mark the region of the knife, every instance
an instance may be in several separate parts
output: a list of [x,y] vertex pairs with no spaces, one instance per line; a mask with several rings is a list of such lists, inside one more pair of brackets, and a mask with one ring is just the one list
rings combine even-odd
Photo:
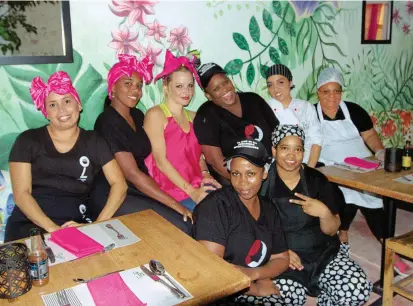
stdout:
[[170,290],[174,295],[180,299],[187,297],[184,295],[175,288],[170,285],[163,280],[157,275],[153,273],[147,268],[143,265],[140,266],[140,267],[143,272],[153,280],[162,284]]
[[40,231],[40,234],[42,241],[43,246],[49,259],[51,263],[54,263],[55,261],[55,256],[51,248],[46,244],[44,235],[42,231]]

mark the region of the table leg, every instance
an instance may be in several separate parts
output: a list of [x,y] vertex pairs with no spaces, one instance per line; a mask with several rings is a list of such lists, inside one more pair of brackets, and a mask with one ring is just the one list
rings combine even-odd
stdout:
[[385,229],[383,238],[381,258],[380,273],[380,279],[374,283],[373,288],[373,292],[378,293],[376,294],[382,295],[383,289],[382,290],[383,284],[384,275],[385,253],[385,239],[390,238],[388,237],[393,237],[395,232],[396,210],[393,199],[385,197],[383,197],[384,215],[385,213],[386,218],[384,222]]

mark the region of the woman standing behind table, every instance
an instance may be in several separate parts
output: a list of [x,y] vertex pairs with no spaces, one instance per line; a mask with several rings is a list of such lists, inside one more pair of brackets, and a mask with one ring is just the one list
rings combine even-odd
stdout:
[[[129,185],[128,194],[124,202],[115,215],[117,216],[149,209],[153,210],[188,234],[191,225],[187,223],[187,217],[191,218],[192,213],[171,197],[160,189],[157,183],[150,177],[144,161],[151,152],[151,144],[143,128],[144,114],[135,107],[142,96],[143,80],[146,84],[151,83],[153,64],[147,57],[139,61],[132,55],[120,54],[118,62],[109,71],[107,80],[110,103],[99,116],[95,124],[95,129],[105,138],[124,174]],[[109,194],[109,187],[104,176],[99,176],[96,182],[93,194],[93,216],[98,215],[105,200]]]
[[280,305],[305,305],[307,295],[317,296],[317,305],[348,305],[352,306],[363,305],[369,298],[372,286],[363,270],[349,256],[348,245],[341,245],[336,233],[340,224],[340,218],[338,214],[342,199],[338,192],[322,173],[302,163],[305,138],[303,130],[299,127],[294,125],[281,125],[273,132],[273,155],[275,159],[269,177],[269,186],[266,195],[272,202],[280,214],[290,256],[290,269],[278,277],[276,281],[279,286],[287,288],[284,297],[284,302]]
[[250,139],[238,141],[235,145],[232,152],[228,154],[226,161],[232,184],[213,193],[206,198],[196,207],[194,215],[193,237],[209,250],[235,266],[251,278],[251,285],[248,291],[234,299],[228,298],[212,305],[236,305],[245,304],[254,305],[258,302],[264,305],[276,305],[281,299],[279,295],[283,295],[284,288],[279,288],[271,280],[287,270],[289,259],[280,217],[274,206],[266,199],[258,195],[263,180],[267,178],[269,165],[271,159],[263,144],[255,140]]
[[7,223],[5,242],[29,236],[30,229],[37,226],[48,232],[53,232],[61,227],[74,226],[79,222],[87,222],[87,199],[95,176],[101,168],[110,185],[110,195],[96,221],[101,221],[111,218],[122,202],[125,196],[127,187],[124,177],[119,167],[105,141],[94,132],[84,130],[78,127],[79,114],[82,109],[80,99],[67,73],[60,71],[53,74],[46,85],[40,77],[33,78],[30,93],[36,106],[50,122],[45,126],[23,132],[17,139],[11,151],[9,161],[13,192],[16,205]]
[[236,91],[234,85],[224,70],[218,65],[214,63],[208,63],[201,66],[198,71],[204,92],[208,101],[202,104],[198,110],[194,122],[195,131],[210,170],[214,177],[223,185],[229,185],[229,175],[223,161],[232,150],[234,144],[239,140],[250,137],[262,142],[268,152],[271,150],[271,133],[279,123],[267,103],[257,94],[250,92],[241,93]]
[[319,159],[322,143],[322,135],[320,129],[320,123],[313,105],[310,102],[297,99],[291,97],[291,91],[294,87],[292,80],[292,74],[289,68],[281,64],[277,64],[269,68],[267,72],[267,86],[269,94],[272,98],[267,102],[280,122],[280,124],[288,124],[300,126],[304,131],[306,136],[306,140],[304,154],[304,163],[313,168],[315,167]]
[[144,123],[144,128],[150,140],[152,148],[152,153],[145,161],[150,174],[160,187],[164,191],[191,211],[207,194],[207,190],[213,190],[220,185],[210,176],[201,153],[201,148],[195,135],[192,122],[195,114],[184,109],[190,102],[194,94],[194,78],[200,83],[198,75],[192,63],[187,57],[181,56],[177,58],[167,49],[163,71],[155,77],[155,82],[161,78],[163,79],[163,88],[166,101],[150,109],[145,116]]

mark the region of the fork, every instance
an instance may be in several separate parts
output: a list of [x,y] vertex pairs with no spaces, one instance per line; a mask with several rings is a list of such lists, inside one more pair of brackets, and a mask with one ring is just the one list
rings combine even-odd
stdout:
[[122,234],[117,231],[111,224],[106,224],[106,227],[116,232],[117,233],[117,237],[119,240],[123,240],[128,238],[126,237]]
[[59,291],[56,293],[59,305],[62,306],[70,306],[70,303],[67,295],[64,288],[63,290]]

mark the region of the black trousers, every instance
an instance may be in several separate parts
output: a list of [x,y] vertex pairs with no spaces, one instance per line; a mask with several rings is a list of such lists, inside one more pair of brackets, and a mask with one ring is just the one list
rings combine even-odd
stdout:
[[382,208],[373,209],[364,207],[358,206],[354,204],[347,204],[341,207],[340,215],[341,223],[339,230],[348,230],[357,213],[359,209],[364,216],[371,231],[376,238],[379,242],[383,237],[384,226],[383,226],[385,218],[384,209]]
[[[159,202],[145,195],[134,188],[129,186],[126,198],[113,217],[115,217],[151,209],[157,213],[184,232],[190,236],[192,224],[189,218],[186,222],[183,220],[183,216],[174,210]],[[106,181],[107,180],[97,180],[93,190],[92,190],[88,208],[91,216],[92,220],[96,220],[96,219],[106,203],[110,188]]]

